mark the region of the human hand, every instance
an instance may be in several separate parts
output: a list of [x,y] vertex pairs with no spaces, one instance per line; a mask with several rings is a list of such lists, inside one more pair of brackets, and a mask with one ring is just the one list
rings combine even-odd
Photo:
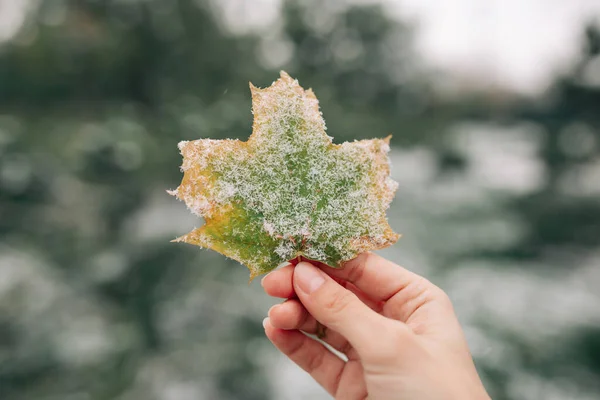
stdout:
[[[336,399],[350,400],[354,399],[453,400],[489,399],[476,370],[465,339],[448,296],[439,288],[423,278],[375,254],[365,253],[346,263],[341,270],[321,265],[317,267],[303,261],[296,266],[289,265],[270,273],[263,279],[262,284],[267,294],[288,300],[271,308],[263,324],[268,338],[278,349],[307,372]],[[346,356],[347,361],[341,359],[320,343],[301,332],[316,334],[321,327],[327,327],[321,339]]]

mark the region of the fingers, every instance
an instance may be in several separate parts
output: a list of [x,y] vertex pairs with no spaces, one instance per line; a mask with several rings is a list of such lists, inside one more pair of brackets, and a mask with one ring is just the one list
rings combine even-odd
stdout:
[[386,259],[373,253],[368,252],[360,255],[344,264],[343,268],[339,269],[328,267],[322,268],[326,273],[333,277],[346,280],[352,283],[375,301],[386,301],[413,282],[426,282],[422,277],[409,271]]
[[[311,334],[317,334],[317,322],[313,316],[311,316],[298,300],[294,299],[274,306],[269,310],[268,314],[270,322],[276,328],[287,330],[299,330]],[[356,352],[351,346],[347,339],[334,330],[327,330],[322,340],[327,343],[335,349],[347,356],[349,360],[358,358]]]
[[[360,290],[355,292],[367,302],[371,301],[370,306],[376,310],[378,302],[384,302],[412,283],[417,283],[421,285],[428,282],[421,277],[376,254],[367,252],[360,255],[344,264],[343,268],[339,269],[321,265],[322,270],[335,279],[341,281],[347,281]],[[262,284],[267,294],[275,297],[290,298],[295,296],[292,280],[294,266],[290,264],[267,275],[263,279]],[[366,296],[360,296],[361,291]]]
[[349,261],[340,269],[324,268],[327,273],[339,279],[346,279],[375,301],[380,301],[384,303],[381,312],[384,316],[409,324],[415,333],[424,333],[441,321],[448,321],[454,319],[454,313],[448,296],[439,288],[426,279],[403,268],[373,253],[365,253]]
[[304,306],[315,319],[331,329],[338,332],[347,339],[356,350],[360,354],[371,349],[373,344],[379,342],[383,334],[389,334],[390,328],[390,321],[375,312],[368,307],[355,295],[341,286],[329,276],[314,266],[305,262],[301,262],[294,268],[293,283],[296,294]]
[[294,266],[289,264],[268,274],[262,279],[261,284],[268,295],[280,298],[291,298],[296,296],[293,288],[292,281]]
[[407,323],[412,319],[419,315],[427,317],[424,322],[433,322],[431,317],[449,316],[454,315],[449,299],[445,295],[440,289],[425,279],[419,277],[408,284],[389,298],[385,304],[382,311],[385,316]]
[[296,330],[284,330],[273,327],[267,317],[263,323],[267,337],[280,351],[308,373],[334,397],[336,393],[345,367],[345,362],[329,351],[325,346]]
[[340,399],[349,399],[364,400],[368,398],[367,389],[364,378],[364,369],[360,360],[354,360],[346,363],[345,368],[339,383],[335,398]]
[[[356,295],[367,306],[386,317],[407,323],[414,329],[415,333],[424,333],[428,325],[427,321],[435,321],[452,320],[454,313],[448,297],[439,288],[420,276],[408,271],[381,257],[371,253],[365,253],[346,263],[342,269],[336,269],[322,265],[320,268],[344,287]],[[291,264],[271,273],[264,278],[262,283],[267,293],[275,297],[291,298],[296,296],[293,282],[294,268]]]
[[268,316],[272,325],[278,328],[288,330],[298,329],[310,333],[313,328],[311,325],[314,320],[308,313],[304,307],[296,300],[288,300],[283,303],[275,305],[269,309]]
[[[268,274],[262,279],[261,284],[267,294],[273,297],[283,298],[287,299],[296,297],[292,282],[294,266],[289,264]],[[347,289],[351,291],[358,296],[360,300],[376,312],[381,312],[383,309],[384,303],[380,301],[376,301],[372,299],[350,282],[342,279],[338,279],[334,278],[337,282]],[[323,263],[323,268],[331,269],[330,267],[326,267]]]

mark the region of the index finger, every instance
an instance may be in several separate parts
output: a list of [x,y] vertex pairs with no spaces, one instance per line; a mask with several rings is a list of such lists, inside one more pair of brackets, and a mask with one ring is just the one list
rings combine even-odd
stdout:
[[261,279],[261,283],[266,293],[271,296],[281,298],[291,298],[296,297],[293,286],[292,281],[294,267],[291,263],[276,270],[271,272]]
[[422,279],[419,275],[415,274],[380,256],[370,252],[366,252],[347,262],[339,269],[321,265],[321,269],[332,277],[342,279],[351,282],[363,292],[376,301],[386,301],[405,288],[412,282]]

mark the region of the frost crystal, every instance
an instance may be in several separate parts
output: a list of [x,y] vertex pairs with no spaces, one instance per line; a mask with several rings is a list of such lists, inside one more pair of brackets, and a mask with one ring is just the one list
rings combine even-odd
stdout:
[[191,211],[205,219],[205,225],[176,240],[186,242],[215,250],[246,265],[250,269],[251,278],[269,271],[283,262],[303,257],[337,267],[362,252],[389,246],[399,238],[388,225],[385,215],[398,184],[389,178],[389,138],[333,144],[325,132],[326,128],[315,96],[311,89],[306,91],[284,71],[281,77],[269,88],[259,89],[251,85],[254,120],[253,132],[248,141],[205,139],[181,142],[179,146],[183,159],[182,169],[184,176],[181,185],[170,193],[183,200]]

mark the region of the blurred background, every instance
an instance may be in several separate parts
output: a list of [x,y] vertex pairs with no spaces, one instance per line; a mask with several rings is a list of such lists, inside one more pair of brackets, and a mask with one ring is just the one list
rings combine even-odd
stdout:
[[393,176],[401,185],[389,213],[391,224],[404,238],[381,254],[429,278],[450,293],[467,334],[480,373],[493,399],[599,399],[600,391],[600,3],[595,0],[326,1],[315,0],[0,0],[0,398],[4,400],[67,400],[328,399],[311,379],[278,353],[264,337],[261,322],[273,300],[266,297],[257,281],[247,285],[248,270],[216,253],[168,241],[203,223],[165,192],[180,182],[178,141],[202,138],[247,138],[251,132],[249,81],[264,88],[284,69],[319,96],[330,135],[339,141],[392,135]]

